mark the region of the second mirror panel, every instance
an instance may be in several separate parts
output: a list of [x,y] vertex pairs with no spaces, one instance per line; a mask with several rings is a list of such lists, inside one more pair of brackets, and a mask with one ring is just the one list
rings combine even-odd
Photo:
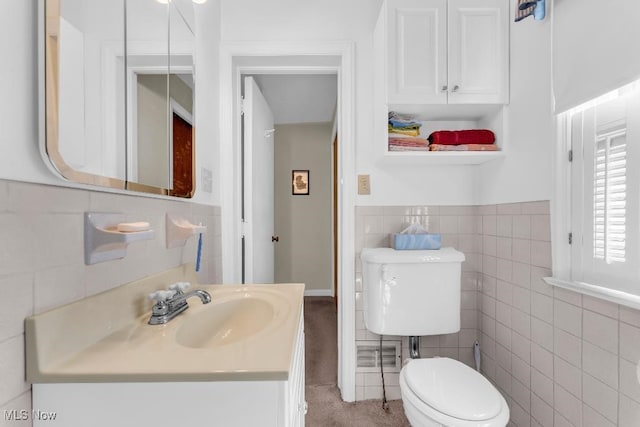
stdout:
[[[127,0],[127,73],[129,86],[128,107],[128,184],[131,189],[148,186],[169,189],[169,194],[189,198],[193,192],[193,55],[194,35],[185,18],[191,6],[184,13],[179,9],[180,3],[161,4],[155,0]],[[176,153],[176,144],[180,149]],[[177,138],[181,144],[175,143]]]
[[194,120],[195,85],[194,62],[195,41],[193,1],[189,0],[173,0],[170,4],[170,36],[169,47],[170,53],[169,76],[169,101],[170,117],[169,130],[170,180],[171,194],[182,197],[190,197],[195,189],[195,158],[194,137],[195,133]]

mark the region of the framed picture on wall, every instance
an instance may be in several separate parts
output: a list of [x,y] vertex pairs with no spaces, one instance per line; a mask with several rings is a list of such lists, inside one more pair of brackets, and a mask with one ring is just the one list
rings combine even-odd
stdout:
[[292,195],[309,195],[309,170],[292,170]]

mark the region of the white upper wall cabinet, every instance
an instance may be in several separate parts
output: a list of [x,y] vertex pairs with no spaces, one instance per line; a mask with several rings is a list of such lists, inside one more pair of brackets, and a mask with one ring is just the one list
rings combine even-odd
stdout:
[[387,29],[386,33],[387,99],[388,104],[499,104],[508,102],[508,0],[388,0],[386,4]]
[[508,98],[508,2],[504,0],[450,0],[448,14],[448,59],[449,103],[506,103]]
[[390,0],[387,4],[387,24],[388,102],[393,103],[447,103],[447,0]]

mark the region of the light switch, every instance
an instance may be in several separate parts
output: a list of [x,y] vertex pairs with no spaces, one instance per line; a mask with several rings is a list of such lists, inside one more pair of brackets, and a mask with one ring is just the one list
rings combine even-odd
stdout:
[[358,175],[358,194],[361,195],[370,195],[371,193],[370,182],[370,175],[366,174],[368,175]]

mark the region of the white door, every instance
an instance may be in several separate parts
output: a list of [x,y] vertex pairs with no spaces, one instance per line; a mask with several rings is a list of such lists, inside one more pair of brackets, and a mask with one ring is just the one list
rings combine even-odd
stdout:
[[387,12],[387,31],[388,90],[388,102],[400,104],[407,103],[427,103],[442,104],[447,102],[447,57],[446,52],[447,44],[447,0],[389,0]]
[[449,103],[502,103],[507,100],[508,82],[508,47],[509,3],[504,0],[451,0],[449,4],[448,19],[448,69]]
[[244,118],[244,184],[245,222],[244,226],[245,246],[245,283],[274,283],[274,249],[272,239],[274,228],[274,208],[273,204],[274,196],[274,121],[273,114],[262,93],[252,77],[244,77],[244,100],[243,104]]

